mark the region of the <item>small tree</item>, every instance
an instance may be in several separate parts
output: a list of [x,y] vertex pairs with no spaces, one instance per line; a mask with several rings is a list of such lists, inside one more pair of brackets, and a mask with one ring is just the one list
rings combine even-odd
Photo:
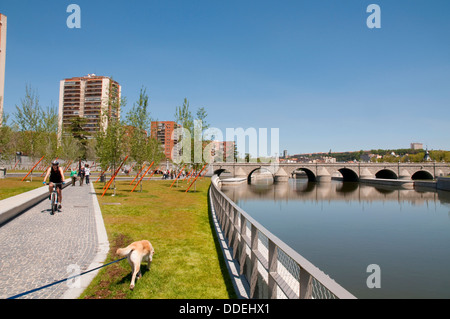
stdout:
[[[149,103],[149,99],[145,88],[141,88],[139,99],[133,106],[133,108],[127,113],[126,120],[126,124],[128,125],[127,132],[127,137],[130,155],[136,163],[136,169],[140,169],[146,161],[150,163],[154,161],[154,166],[156,167],[161,159],[162,152],[156,140],[151,138],[148,134],[151,128],[151,120],[150,113],[148,109]],[[142,183],[139,188],[142,192]]]
[[[101,166],[102,170],[106,170],[110,165],[111,169],[111,175],[115,172],[116,168],[120,163],[123,157],[124,129],[119,117],[121,108],[126,105],[126,99],[120,98],[118,87],[111,80],[110,82],[107,105],[104,106],[103,115],[100,124],[100,129],[96,136],[96,143],[95,148],[97,156]],[[114,195],[115,193],[115,181],[114,183]]]
[[189,101],[185,97],[183,105],[176,108],[175,116],[175,121],[183,127],[183,135],[181,136],[182,152],[188,152],[183,154],[182,153],[180,164],[190,164],[195,170],[199,170],[206,162],[203,156],[203,152],[206,145],[203,140],[203,131],[209,128],[209,124],[206,122],[207,114],[206,110],[202,107],[197,109],[196,115],[197,117],[195,121],[189,108],[190,108]]
[[16,111],[14,114],[13,124],[19,133],[19,137],[17,145],[17,149],[33,158],[44,156],[47,162],[58,155],[57,147],[58,117],[56,108],[53,105],[43,110],[39,102],[39,94],[27,85],[25,91],[25,96],[21,101],[20,106],[16,105]]
[[69,160],[68,159],[74,160],[75,159],[79,159],[81,151],[81,147],[80,141],[75,138],[70,134],[63,134],[61,140],[61,145],[59,149],[59,157]]
[[141,88],[139,99],[133,106],[133,108],[127,113],[126,120],[126,124],[129,126],[127,130],[127,137],[130,155],[136,163],[136,167],[141,167],[143,163],[148,159],[147,150],[148,132],[150,131],[151,121],[150,115],[148,108],[149,99],[145,89]]
[[14,146],[13,142],[14,138],[14,133],[11,127],[10,127],[6,124],[7,122],[8,116],[5,115],[3,119],[3,123],[0,127],[0,162],[4,160],[8,160],[14,156],[15,149]]
[[30,156],[33,157],[37,154],[37,148],[39,141],[42,115],[42,111],[39,102],[39,96],[28,84],[25,89],[25,97],[21,99],[20,106],[16,105],[16,111],[14,115],[13,123],[21,133],[22,137],[21,149]]
[[78,148],[79,153],[74,157],[80,160],[87,160],[88,144],[88,134],[84,128],[87,122],[86,118],[79,117],[77,116],[71,120],[68,134],[72,136],[73,138],[77,140]]
[[40,122],[39,133],[38,146],[39,150],[38,151],[39,155],[44,156],[49,161],[54,158],[58,156],[57,140],[58,126],[58,116],[56,108],[52,105],[41,112],[42,117]]

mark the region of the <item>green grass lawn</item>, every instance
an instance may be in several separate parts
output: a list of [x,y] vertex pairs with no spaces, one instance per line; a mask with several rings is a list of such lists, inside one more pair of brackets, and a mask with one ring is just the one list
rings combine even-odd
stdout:
[[117,248],[126,246],[134,241],[148,239],[154,247],[155,253],[150,271],[146,271],[146,264],[142,264],[141,270],[143,274],[142,278],[137,280],[135,288],[132,292],[129,288],[131,277],[131,269],[126,260],[103,268],[80,298],[176,299],[180,298],[191,299],[227,299],[236,297],[234,293],[222,255],[217,243],[209,214],[208,198],[209,178],[197,182],[196,192],[185,193],[186,182],[180,184],[179,188],[170,188],[172,181],[144,181],[143,191],[131,193],[132,186],[126,181],[117,182],[116,196],[111,196],[111,190],[101,198],[103,183],[96,183],[95,186],[110,243],[110,252],[106,262],[113,261],[119,257],[114,254]]
[[44,178],[34,176],[32,183],[28,177],[26,181],[21,182],[22,177],[8,177],[4,179],[0,179],[0,200],[1,200],[35,189],[43,186],[42,182]]

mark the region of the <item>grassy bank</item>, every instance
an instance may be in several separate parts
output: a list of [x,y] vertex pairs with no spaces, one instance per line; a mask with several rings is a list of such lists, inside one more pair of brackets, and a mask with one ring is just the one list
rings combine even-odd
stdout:
[[197,192],[185,194],[186,186],[175,188],[170,189],[171,181],[144,181],[143,191],[131,193],[132,186],[126,181],[117,182],[116,196],[111,196],[111,190],[101,199],[103,182],[95,185],[111,247],[107,262],[118,258],[114,253],[117,248],[126,246],[134,241],[146,239],[150,240],[156,250],[150,271],[146,271],[145,263],[141,268],[144,275],[139,279],[133,292],[129,290],[131,276],[130,267],[125,260],[102,269],[81,298],[127,298],[170,299],[235,298],[225,265],[221,261],[221,253],[217,248],[208,212],[208,198],[207,194],[210,182],[207,178],[197,183]]
[[44,178],[38,177],[40,178],[34,177],[31,183],[29,180],[21,182],[22,177],[8,177],[4,179],[0,179],[0,200],[1,200],[35,189],[43,186],[42,182]]

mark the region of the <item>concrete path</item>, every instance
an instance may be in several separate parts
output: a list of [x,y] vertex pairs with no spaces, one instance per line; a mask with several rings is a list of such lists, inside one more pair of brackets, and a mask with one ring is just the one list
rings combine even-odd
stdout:
[[[99,266],[105,260],[109,247],[100,210],[92,184],[80,186],[68,186],[63,191],[63,210],[54,215],[50,214],[50,200],[44,200],[16,218],[0,227],[0,298],[6,298],[41,287],[74,275],[76,271],[83,272]],[[88,275],[79,277],[78,281],[63,282],[21,297],[21,299],[46,299],[77,298],[97,272],[93,272]]]

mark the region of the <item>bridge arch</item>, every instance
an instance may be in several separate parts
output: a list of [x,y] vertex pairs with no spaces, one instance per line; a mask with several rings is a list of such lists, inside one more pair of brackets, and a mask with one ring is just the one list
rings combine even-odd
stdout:
[[429,172],[424,170],[420,170],[416,172],[411,176],[412,181],[413,180],[432,180],[434,179],[433,175]]
[[272,178],[272,184],[274,181],[274,177],[272,173],[267,169],[263,167],[259,167],[255,169],[254,169],[248,174],[247,179],[248,184],[252,184],[251,183],[252,176],[255,172],[260,171],[269,173]]
[[342,168],[337,171],[342,175],[342,177],[344,182],[357,182],[359,181],[359,177],[357,173],[351,169],[347,168]]
[[221,169],[214,170],[214,174],[219,176],[223,173],[227,173],[231,174],[231,172],[226,169],[220,168]]
[[317,178],[313,171],[310,170],[306,168],[298,168],[293,171],[292,170],[292,174],[295,174],[296,171],[303,171],[307,176],[309,182],[317,182]]
[[376,179],[377,178],[382,179],[398,179],[398,178],[397,174],[393,171],[389,169],[383,169],[379,171],[375,174]]

